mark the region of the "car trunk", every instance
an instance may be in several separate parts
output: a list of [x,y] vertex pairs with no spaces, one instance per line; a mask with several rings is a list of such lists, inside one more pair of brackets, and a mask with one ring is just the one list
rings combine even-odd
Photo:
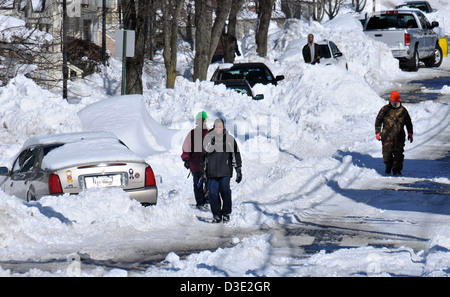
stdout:
[[68,167],[61,169],[55,171],[59,178],[62,190],[65,193],[78,193],[85,189],[94,188],[119,187],[128,190],[142,188],[145,186],[146,169],[147,165],[143,163],[125,162],[110,162],[106,163],[90,163],[72,167]]

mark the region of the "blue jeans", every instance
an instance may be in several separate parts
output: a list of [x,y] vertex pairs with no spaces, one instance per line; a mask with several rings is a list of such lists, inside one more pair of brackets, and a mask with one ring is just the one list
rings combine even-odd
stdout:
[[231,196],[230,181],[231,177],[224,177],[216,178],[212,177],[208,178],[208,182],[207,187],[209,191],[209,199],[213,216],[217,216],[221,218],[223,214],[224,215],[230,215],[232,208],[232,203]]
[[206,202],[206,200],[203,191],[203,187],[202,185],[199,189],[198,184],[198,183],[202,175],[202,173],[200,172],[191,172],[193,177],[193,185],[196,204],[198,206],[204,205]]

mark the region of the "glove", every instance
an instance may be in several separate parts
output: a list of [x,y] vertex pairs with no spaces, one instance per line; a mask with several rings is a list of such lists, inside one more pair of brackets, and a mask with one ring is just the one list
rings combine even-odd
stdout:
[[190,168],[189,159],[185,159],[184,161],[184,165],[186,169],[189,169]]
[[376,139],[379,141],[381,141],[381,133],[376,133]]
[[413,141],[413,134],[412,133],[408,133],[408,139],[410,142],[411,144]]
[[239,183],[242,181],[242,175],[241,170],[240,168],[236,168],[237,177],[236,178],[236,182]]
[[214,135],[211,139],[211,143],[210,141],[211,145],[215,145],[215,137]]

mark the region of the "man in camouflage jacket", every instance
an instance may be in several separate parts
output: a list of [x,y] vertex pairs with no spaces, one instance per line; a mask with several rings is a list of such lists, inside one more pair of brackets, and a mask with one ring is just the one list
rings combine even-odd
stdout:
[[413,140],[413,125],[409,114],[405,107],[402,106],[400,97],[398,92],[394,91],[391,94],[389,104],[383,106],[376,117],[375,128],[376,138],[382,141],[382,147],[383,161],[386,166],[385,174],[390,174],[392,169],[393,175],[401,175],[401,171],[403,168],[405,137],[404,125],[406,127],[408,134],[408,139],[411,143]]

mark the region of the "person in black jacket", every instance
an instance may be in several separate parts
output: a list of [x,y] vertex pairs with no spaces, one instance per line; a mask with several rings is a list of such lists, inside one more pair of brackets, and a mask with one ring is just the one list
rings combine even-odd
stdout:
[[233,136],[230,135],[225,128],[223,119],[217,119],[214,123],[214,128],[210,130],[204,140],[203,150],[201,160],[202,179],[207,181],[207,187],[212,214],[214,223],[225,222],[229,221],[232,208],[232,201],[230,185],[230,181],[233,174],[233,166],[237,172],[236,182],[240,183],[242,179],[242,174],[241,170],[242,162],[241,157],[237,143]]
[[308,34],[308,41],[306,45],[303,48],[302,52],[305,63],[311,64],[320,63],[321,53],[320,47],[318,44],[314,43],[314,35],[312,34]]

